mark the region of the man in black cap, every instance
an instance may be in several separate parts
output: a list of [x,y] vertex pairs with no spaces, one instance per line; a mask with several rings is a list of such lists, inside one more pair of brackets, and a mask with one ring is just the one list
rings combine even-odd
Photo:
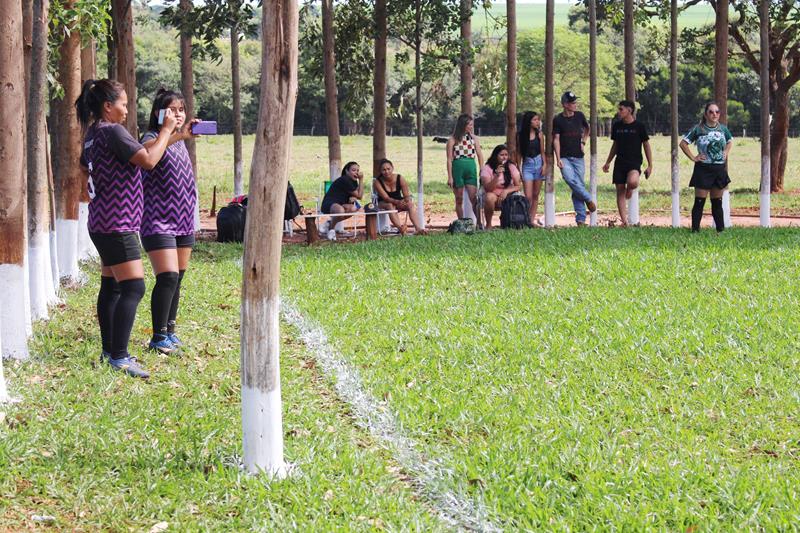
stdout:
[[563,178],[572,190],[572,199],[576,216],[576,223],[580,226],[586,225],[586,209],[593,213],[597,208],[586,188],[584,177],[585,173],[584,148],[589,132],[589,125],[584,114],[576,110],[578,97],[570,90],[562,94],[561,101],[564,111],[556,116],[553,121],[553,147],[556,164],[561,170]]

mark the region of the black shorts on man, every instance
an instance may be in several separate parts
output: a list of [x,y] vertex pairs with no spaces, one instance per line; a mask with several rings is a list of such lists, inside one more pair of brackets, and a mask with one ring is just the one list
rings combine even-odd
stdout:
[[141,259],[140,243],[137,232],[120,232],[116,233],[90,233],[90,237],[98,252],[103,266],[109,267],[128,262]]
[[624,160],[618,158],[615,160],[612,178],[612,183],[616,185],[623,185],[627,184],[628,174],[632,171],[636,171],[641,175],[641,160],[637,163]]

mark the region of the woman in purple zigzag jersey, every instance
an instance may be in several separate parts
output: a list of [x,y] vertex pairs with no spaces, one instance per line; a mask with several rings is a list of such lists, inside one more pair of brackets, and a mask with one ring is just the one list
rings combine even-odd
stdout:
[[[151,297],[151,308],[153,336],[149,344],[149,349],[167,354],[176,351],[181,345],[175,330],[181,283],[188,265],[194,243],[195,179],[191,162],[184,140],[192,138],[190,125],[197,120],[187,122],[183,96],[179,93],[161,88],[155,96],[149,121],[148,130],[142,138],[145,148],[154,144],[165,131],[169,133],[168,147],[164,156],[154,168],[144,173],[143,180],[144,208],[140,233],[143,246],[149,256],[156,278]],[[159,123],[159,118],[163,110],[170,110],[177,117],[174,126]]]
[[[146,378],[150,375],[128,351],[128,345],[137,307],[145,291],[143,267],[140,254],[138,237],[143,207],[141,169],[152,169],[164,155],[169,139],[168,132],[158,136],[157,141],[146,148],[136,141],[123,125],[127,117],[127,95],[124,87],[115,80],[87,80],[76,103],[77,115],[85,133],[80,165],[88,174],[89,205],[88,228],[90,236],[100,255],[102,267],[100,289],[97,301],[97,312],[103,348],[102,359],[115,368],[135,377]],[[177,121],[171,110],[165,114],[164,123],[171,129]]]

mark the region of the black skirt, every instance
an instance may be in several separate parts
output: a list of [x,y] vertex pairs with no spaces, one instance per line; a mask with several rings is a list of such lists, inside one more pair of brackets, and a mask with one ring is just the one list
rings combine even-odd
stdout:
[[727,172],[727,164],[712,164],[696,162],[689,186],[695,188],[709,190],[713,188],[722,189],[726,188],[731,181]]

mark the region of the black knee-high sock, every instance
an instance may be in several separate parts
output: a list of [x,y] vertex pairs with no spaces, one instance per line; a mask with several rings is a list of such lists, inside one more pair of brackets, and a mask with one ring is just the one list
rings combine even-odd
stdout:
[[151,299],[151,310],[153,330],[153,335],[162,334],[166,334],[167,330],[167,324],[171,305],[177,285],[179,276],[178,272],[164,272],[157,275],[155,284],[152,290]]
[[721,198],[711,198],[711,206],[712,216],[718,233],[724,230],[724,212]]
[[692,210],[692,231],[699,231],[705,203],[706,199],[699,197],[695,197],[694,204]]
[[132,279],[119,282],[121,293],[114,312],[112,331],[112,358],[117,359],[128,356],[128,344],[134,321],[137,307],[145,292],[145,285],[143,279]]
[[169,333],[175,333],[176,320],[180,297],[181,285],[186,270],[180,270],[178,276],[176,288],[173,295],[169,313],[167,325]]
[[112,327],[115,308],[120,296],[120,288],[114,277],[101,276],[100,288],[97,299],[97,315],[100,328],[103,352],[110,353],[112,348]]

